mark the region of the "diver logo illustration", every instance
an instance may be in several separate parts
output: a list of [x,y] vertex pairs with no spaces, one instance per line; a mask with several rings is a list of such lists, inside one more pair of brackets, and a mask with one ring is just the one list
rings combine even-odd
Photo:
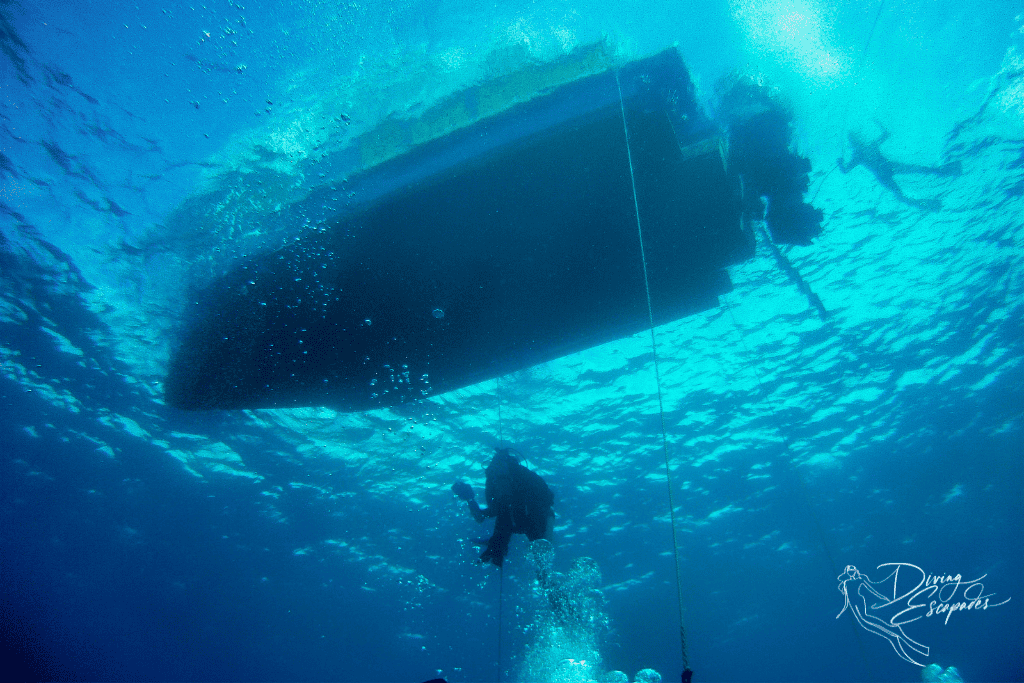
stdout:
[[990,602],[995,593],[986,594],[982,581],[987,575],[965,582],[960,574],[930,575],[915,565],[907,563],[884,563],[875,568],[893,567],[892,571],[883,579],[875,582],[852,565],[847,565],[843,574],[838,577],[838,590],[845,596],[845,604],[836,619],[849,609],[859,625],[866,630],[888,640],[898,655],[909,663],[924,667],[913,656],[928,657],[930,648],[915,641],[906,634],[902,627],[924,617],[944,616],[944,623],[948,624],[952,615],[957,611],[985,610],[1005,604],[1010,598],[997,602]]

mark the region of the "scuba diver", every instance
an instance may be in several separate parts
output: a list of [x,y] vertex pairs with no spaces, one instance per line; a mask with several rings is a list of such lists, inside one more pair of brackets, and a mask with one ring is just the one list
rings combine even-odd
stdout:
[[912,173],[951,176],[958,176],[961,172],[961,161],[950,162],[941,166],[930,166],[903,163],[888,159],[880,150],[880,146],[890,137],[890,132],[883,127],[881,135],[873,141],[868,142],[859,134],[853,131],[848,132],[848,139],[852,149],[851,159],[847,164],[842,157],[837,160],[838,167],[845,174],[860,164],[872,173],[880,184],[891,191],[903,203],[927,210],[939,210],[942,202],[938,199],[915,199],[905,195],[894,179],[893,175]]
[[489,540],[477,542],[485,547],[480,557],[480,563],[490,562],[501,568],[512,534],[517,533],[525,534],[530,541],[547,537],[552,529],[554,496],[542,478],[519,463],[512,450],[507,448],[496,448],[492,460],[486,469],[485,496],[487,507],[482,509],[475,500],[472,488],[461,480],[452,485],[452,491],[459,498],[468,502],[472,516],[479,523],[490,517],[496,517],[494,530]]

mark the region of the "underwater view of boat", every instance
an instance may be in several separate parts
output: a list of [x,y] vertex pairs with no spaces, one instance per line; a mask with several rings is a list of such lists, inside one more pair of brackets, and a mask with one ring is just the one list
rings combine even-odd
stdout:
[[[460,388],[629,335],[716,305],[719,295],[732,289],[726,267],[753,256],[754,242],[741,174],[730,169],[729,138],[745,128],[712,121],[699,107],[687,68],[676,49],[570,79],[552,88],[551,81],[594,67],[594,46],[499,84],[483,84],[446,100],[419,119],[379,127],[357,141],[359,165],[343,189],[356,199],[334,215],[325,216],[287,247],[248,259],[200,293],[189,312],[188,329],[171,364],[166,389],[169,404],[186,409],[277,407],[323,405],[346,411],[378,408]],[[769,158],[755,145],[744,146],[743,168],[775,164],[800,199],[811,165],[788,151],[788,122],[782,119],[756,134],[781,138]],[[284,213],[306,217],[309,207],[328,206],[335,190],[323,186]],[[438,135],[436,125],[423,132],[425,121],[443,121],[452,128]],[[820,215],[808,209],[811,235],[820,230]]]

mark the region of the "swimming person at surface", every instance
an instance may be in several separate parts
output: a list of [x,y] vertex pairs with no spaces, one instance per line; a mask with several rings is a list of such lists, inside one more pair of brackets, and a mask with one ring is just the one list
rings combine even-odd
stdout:
[[863,166],[873,174],[878,182],[893,193],[902,203],[928,210],[937,210],[941,208],[941,201],[937,199],[917,199],[907,196],[895,181],[894,175],[910,173],[955,176],[961,174],[961,162],[955,161],[939,166],[930,166],[892,161],[881,152],[880,147],[890,136],[890,132],[883,127],[880,135],[874,141],[867,141],[858,133],[852,130],[848,134],[848,139],[852,149],[850,161],[846,163],[842,157],[837,160],[838,166],[843,173],[847,173],[858,165]]

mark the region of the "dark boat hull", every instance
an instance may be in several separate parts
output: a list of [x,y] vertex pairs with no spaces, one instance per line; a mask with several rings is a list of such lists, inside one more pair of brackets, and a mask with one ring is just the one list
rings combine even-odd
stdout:
[[[173,360],[165,389],[169,404],[186,409],[278,407],[320,405],[355,411],[393,405],[462,387],[638,332],[650,325],[636,212],[638,206],[655,325],[717,305],[717,296],[731,289],[725,267],[751,256],[754,242],[742,225],[738,181],[727,174],[716,131],[697,109],[686,69],[674,50],[624,67],[618,72],[590,76],[425,145],[385,163],[352,182],[363,189],[364,203],[289,247],[251,261],[212,285],[197,302],[191,323]],[[624,104],[636,187],[635,202],[622,115]]]

